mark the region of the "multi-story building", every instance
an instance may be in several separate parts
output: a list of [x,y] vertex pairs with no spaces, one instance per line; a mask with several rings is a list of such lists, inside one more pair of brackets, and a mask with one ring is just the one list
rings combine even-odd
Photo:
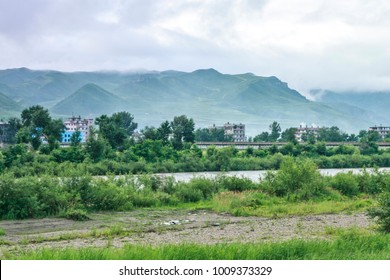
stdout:
[[390,136],[390,127],[388,127],[380,125],[381,126],[377,126],[369,127],[369,129],[367,130],[372,131],[377,131],[382,138],[383,139],[387,137],[389,134]]
[[222,126],[216,126],[215,124],[207,129],[209,129],[209,131],[213,130],[220,129],[224,130],[224,135],[228,136],[232,136],[233,141],[236,142],[245,142],[247,139],[245,135],[245,125],[240,123],[241,124],[236,124],[228,122],[229,123],[226,123]]
[[233,141],[236,142],[243,142],[247,141],[247,139],[245,135],[245,125],[241,123],[240,124],[236,124],[232,123],[232,124],[228,122],[229,123],[225,123],[223,127],[224,129],[225,135],[230,135],[233,137]]
[[74,117],[74,116],[64,121],[64,124],[66,128],[65,132],[62,135],[62,143],[69,143],[72,136],[76,131],[80,131],[80,139],[82,143],[85,143],[90,135],[90,129],[93,125],[93,119],[83,119],[79,116],[80,117]]
[[313,124],[310,126],[306,125],[305,123],[301,123],[299,127],[297,129],[295,133],[295,137],[298,142],[302,142],[302,136],[306,134],[312,134],[316,137],[317,137],[320,127]]
[[2,144],[4,143],[8,143],[9,141],[10,135],[9,131],[9,127],[10,125],[8,123],[0,121],[0,146],[4,145]]

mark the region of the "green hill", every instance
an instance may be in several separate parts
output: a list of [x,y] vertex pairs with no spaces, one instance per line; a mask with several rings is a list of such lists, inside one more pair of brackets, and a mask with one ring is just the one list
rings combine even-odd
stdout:
[[13,100],[4,94],[0,92],[0,108],[4,109],[15,110],[20,110],[21,108],[21,106],[19,105]]
[[22,110],[22,107],[17,103],[13,100],[4,94],[0,92],[0,116],[4,117],[15,116]]
[[51,112],[58,115],[69,115],[96,116],[103,114],[110,114],[117,111],[126,110],[126,102],[120,98],[107,91],[100,87],[94,84],[87,84],[82,87],[72,94],[51,108]]
[[[48,70],[37,71],[25,68],[0,70],[0,91],[25,107],[37,104],[47,107],[56,116],[69,116],[73,114],[94,117],[123,110],[131,112],[141,127],[148,125],[157,125],[178,115],[185,114],[193,118],[198,127],[205,127],[215,124],[220,125],[228,121],[245,123],[249,136],[268,129],[268,125],[277,120],[283,128],[297,126],[302,122],[324,126],[337,126],[349,132],[356,132],[376,123],[384,123],[386,119],[390,119],[386,106],[388,100],[387,95],[376,96],[375,101],[369,93],[360,101],[352,95],[338,96],[326,94],[321,102],[310,101],[276,77],[262,77],[249,73],[233,75],[224,74],[212,69],[201,69],[191,72],[170,71],[118,72],[63,72]],[[1,114],[7,114],[6,109]]]

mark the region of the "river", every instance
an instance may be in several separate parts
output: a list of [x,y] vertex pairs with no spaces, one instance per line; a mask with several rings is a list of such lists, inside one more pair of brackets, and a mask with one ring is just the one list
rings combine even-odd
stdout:
[[[256,171],[240,171],[218,172],[196,172],[174,173],[162,173],[154,174],[160,177],[174,177],[175,181],[180,181],[187,182],[194,178],[198,177],[209,178],[211,179],[222,175],[231,176],[244,177],[256,182],[261,178],[263,178],[268,171],[264,170],[260,170]],[[319,169],[320,173],[327,176],[333,176],[339,173],[344,173],[351,172],[355,174],[360,174],[363,170],[363,168],[347,168],[343,169]],[[378,168],[379,171],[384,172],[389,172],[390,168],[386,167],[387,168]],[[369,172],[373,172],[374,168],[365,168]]]

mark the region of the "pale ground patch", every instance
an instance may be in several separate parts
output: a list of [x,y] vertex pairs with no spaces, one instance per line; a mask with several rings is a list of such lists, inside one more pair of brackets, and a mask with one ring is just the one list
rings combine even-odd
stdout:
[[17,221],[0,221],[0,228],[4,229],[5,235],[1,237],[2,243],[0,247],[1,253],[29,249],[37,249],[47,247],[61,248],[65,247],[108,246],[121,247],[126,244],[146,244],[153,245],[187,243],[213,244],[218,243],[277,241],[292,239],[332,238],[327,232],[331,229],[356,227],[362,229],[371,229],[374,223],[364,213],[344,214],[330,214],[310,216],[297,216],[282,218],[241,217],[201,210],[196,211],[180,210],[138,210],[130,212],[122,212],[90,214],[91,220],[82,222],[70,221],[65,219],[55,218],[36,219]]

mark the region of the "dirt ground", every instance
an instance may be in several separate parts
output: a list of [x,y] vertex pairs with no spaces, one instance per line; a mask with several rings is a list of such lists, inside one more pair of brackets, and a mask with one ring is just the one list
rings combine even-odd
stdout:
[[139,210],[140,211],[90,214],[91,220],[80,222],[57,218],[51,218],[15,221],[0,221],[0,226],[6,234],[1,237],[0,253],[2,257],[5,252],[29,249],[36,249],[46,247],[60,247],[111,246],[120,247],[127,243],[138,244],[147,244],[154,245],[172,243],[194,243],[211,244],[215,243],[244,242],[275,241],[296,238],[310,239],[315,238],[330,238],[330,234],[333,229],[354,227],[363,228],[368,228],[372,227],[372,222],[364,213],[350,214],[337,214],[289,217],[276,219],[256,217],[237,217],[227,214],[219,214],[208,211],[193,211],[177,210],[173,211]]

